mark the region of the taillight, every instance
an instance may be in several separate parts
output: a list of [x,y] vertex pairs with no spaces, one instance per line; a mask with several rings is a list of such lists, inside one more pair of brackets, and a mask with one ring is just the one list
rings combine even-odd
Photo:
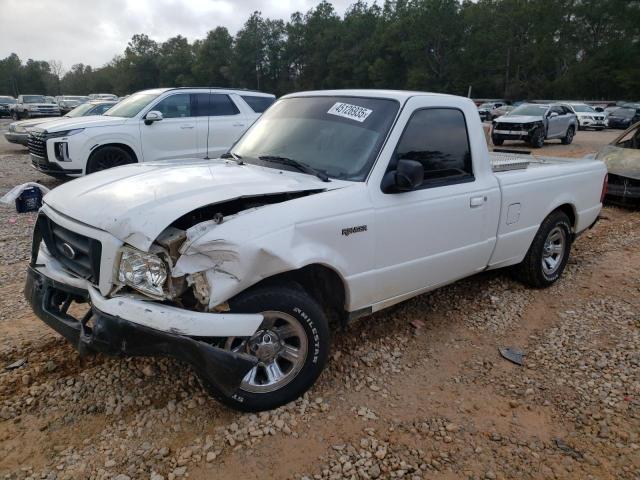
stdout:
[[606,174],[603,181],[601,197],[600,202],[603,203],[607,192],[608,184],[608,174]]

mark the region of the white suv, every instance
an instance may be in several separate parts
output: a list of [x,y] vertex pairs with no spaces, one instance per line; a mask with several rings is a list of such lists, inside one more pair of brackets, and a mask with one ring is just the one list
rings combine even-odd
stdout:
[[603,112],[599,112],[589,105],[582,103],[567,103],[563,105],[568,107],[577,117],[579,124],[579,129],[583,130],[588,128],[592,128],[598,130],[603,130],[606,126],[606,116]]
[[139,162],[175,159],[200,158],[215,158],[226,152],[241,135],[275,99],[274,95],[250,91],[207,88],[166,88],[141,91],[128,97],[100,116],[92,116],[52,121],[31,130],[28,145],[33,167],[52,176],[79,176],[117,166]]

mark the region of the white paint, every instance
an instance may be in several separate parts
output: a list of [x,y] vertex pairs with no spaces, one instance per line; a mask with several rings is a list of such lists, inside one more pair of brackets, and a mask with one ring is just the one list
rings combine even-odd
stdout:
[[159,303],[129,296],[117,296],[110,298],[104,298],[94,287],[89,287],[89,292],[92,305],[100,311],[126,320],[133,323],[165,332],[190,336],[249,336],[253,335],[263,320],[262,314],[254,314],[209,313],[197,312],[164,305]]
[[[366,182],[322,181],[313,176],[270,168],[220,161],[184,163],[170,167],[153,164],[124,167],[89,176],[55,189],[44,198],[47,205],[65,214],[68,229],[90,228],[146,251],[161,231],[179,217],[199,207],[240,197],[273,193],[320,190],[314,194],[241,212],[227,218],[220,224],[210,221],[191,227],[172,273],[173,277],[204,271],[211,289],[209,306],[216,306],[264,278],[316,263],[332,269],[343,281],[346,291],[345,308],[348,312],[367,307],[377,310],[483,270],[511,265],[522,261],[542,220],[560,205],[569,204],[576,213],[575,234],[587,228],[596,218],[601,208],[600,195],[606,169],[601,162],[590,160],[537,159],[533,156],[527,169],[494,173],[477,109],[470,100],[459,97],[411,92],[352,90],[292,94],[392,98],[403,106]],[[474,181],[395,194],[384,194],[379,186],[407,121],[415,110],[430,107],[458,108],[466,117],[474,175]],[[136,318],[141,305],[158,307],[142,315],[148,323],[166,325],[168,308],[157,303],[137,301],[125,318]],[[112,275],[115,261],[103,253],[101,272]],[[521,204],[518,222],[508,221],[509,205]],[[225,336],[222,319],[230,316],[216,316],[215,336]],[[181,310],[180,319],[199,317],[197,312]],[[348,236],[341,232],[366,225]],[[107,298],[109,308],[116,308],[114,302]]]
[[[111,144],[120,144],[130,147],[135,154],[139,162],[158,161],[173,159],[214,158],[225,152],[248,128],[261,115],[254,112],[239,95],[250,95],[274,98],[274,95],[257,92],[202,88],[188,89],[158,89],[146,91],[160,95],[132,118],[101,116],[94,116],[55,120],[37,126],[51,133],[81,128],[85,131],[67,138],[70,161],[58,161],[55,156],[54,145],[61,138],[49,139],[46,143],[48,160],[66,170],[82,170],[84,175],[89,157],[96,147]],[[191,94],[226,94],[233,101],[239,111],[236,115],[200,117],[168,118],[146,125],[145,116],[161,102],[172,95]]]

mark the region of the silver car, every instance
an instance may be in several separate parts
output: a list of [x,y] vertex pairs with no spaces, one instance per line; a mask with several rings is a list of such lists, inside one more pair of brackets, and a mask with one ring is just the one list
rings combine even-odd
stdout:
[[497,118],[493,121],[491,134],[493,145],[500,146],[506,140],[523,140],[527,142],[534,148],[541,148],[547,139],[560,139],[562,144],[567,145],[571,143],[578,128],[578,121],[576,116],[568,107],[558,104],[521,104],[506,115]]

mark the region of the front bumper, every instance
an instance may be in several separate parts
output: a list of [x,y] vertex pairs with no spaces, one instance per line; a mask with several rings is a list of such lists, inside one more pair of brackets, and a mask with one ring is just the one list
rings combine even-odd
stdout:
[[[68,284],[46,276],[38,270],[38,266],[33,265],[28,268],[27,280],[24,293],[34,312],[41,320],[69,341],[82,354],[97,352],[118,356],[168,356],[187,362],[204,381],[225,395],[231,395],[236,391],[247,372],[256,365],[257,359],[248,355],[230,352],[214,346],[201,339],[174,332],[155,329],[103,311],[91,300],[99,298],[99,293],[78,287],[80,283]],[[80,320],[67,313],[72,302],[91,304],[90,309]]]
[[11,143],[20,144],[26,147],[27,145],[29,134],[27,133],[9,132],[5,132],[4,136],[5,136],[6,140]]
[[64,169],[58,164],[50,161],[46,158],[31,153],[30,155],[33,168],[41,172],[53,177],[63,178],[69,175],[80,175],[83,173],[82,169]]
[[596,120],[587,118],[579,118],[579,123],[582,128],[589,128],[604,129],[606,126],[605,121],[604,119],[600,120]]
[[530,131],[526,130],[512,130],[492,129],[492,137],[500,138],[507,140],[528,140],[530,137]]

